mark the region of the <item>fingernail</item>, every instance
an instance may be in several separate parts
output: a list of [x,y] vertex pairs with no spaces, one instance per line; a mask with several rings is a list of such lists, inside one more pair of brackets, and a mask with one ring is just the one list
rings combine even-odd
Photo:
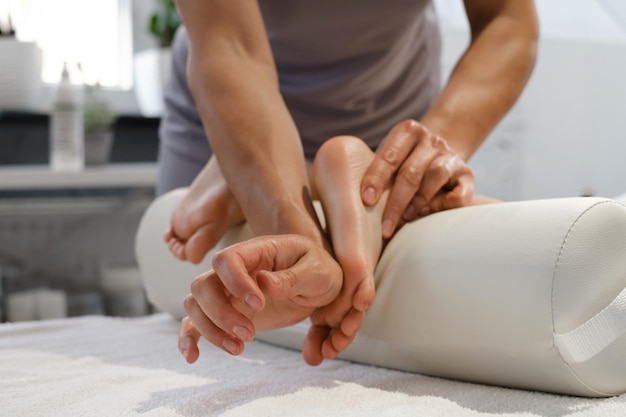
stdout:
[[230,353],[230,354],[235,355],[238,353],[239,345],[237,342],[231,339],[225,339],[222,344],[225,350]]
[[244,341],[251,341],[253,337],[251,332],[245,327],[243,326],[238,325],[233,327],[233,334],[234,334],[238,337]]
[[403,216],[404,217],[408,219],[412,218],[415,212],[415,208],[411,203],[405,210]]
[[262,308],[262,302],[260,298],[253,294],[247,294],[244,298],[245,303],[254,310],[259,312]]
[[383,236],[384,238],[388,238],[392,235],[393,231],[393,226],[391,220],[387,219],[383,221],[382,226],[382,230]]
[[419,214],[423,216],[427,215],[431,213],[431,208],[427,206],[422,209],[421,209]]
[[376,195],[375,191],[373,187],[369,187],[367,188],[366,188],[363,194],[364,200],[366,204],[374,204]]
[[182,355],[186,358],[188,357],[189,353],[189,343],[190,343],[188,338],[186,338],[182,341],[181,345],[181,349],[180,350]]

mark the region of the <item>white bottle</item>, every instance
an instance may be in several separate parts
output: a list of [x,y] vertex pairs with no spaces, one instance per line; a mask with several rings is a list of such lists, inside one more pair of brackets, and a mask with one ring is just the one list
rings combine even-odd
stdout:
[[84,136],[83,113],[83,85],[74,85],[70,82],[67,64],[64,64],[61,80],[54,93],[51,116],[50,137],[50,164],[53,171],[81,171],[84,167]]

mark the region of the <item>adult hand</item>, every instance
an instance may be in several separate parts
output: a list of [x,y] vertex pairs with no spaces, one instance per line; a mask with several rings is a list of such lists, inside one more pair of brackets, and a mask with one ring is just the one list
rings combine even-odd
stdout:
[[443,138],[431,132],[423,125],[413,120],[407,120],[395,125],[376,151],[376,157],[365,173],[361,186],[361,195],[365,205],[372,206],[377,202],[386,186],[393,181],[382,219],[382,234],[385,239],[391,237],[401,221],[410,221],[433,212],[464,206],[470,203],[473,193],[474,178],[472,170],[455,150],[451,148]]
[[284,327],[298,322],[310,316],[316,308],[329,304],[339,294],[343,279],[341,269],[328,252],[310,239],[297,235],[259,236],[231,246],[217,253],[213,259],[213,270],[194,278],[191,287],[191,293],[183,304],[188,317],[183,320],[179,336],[179,349],[189,363],[195,362],[199,354],[197,344],[200,337],[234,355],[242,354],[245,342],[253,340],[256,331]]
[[175,208],[171,217],[171,227],[166,231],[164,238],[171,252],[180,260],[195,263],[201,262],[209,250],[213,248],[230,227],[243,221],[244,217],[236,200],[224,178],[216,158],[212,156],[207,164],[194,180],[185,196]]

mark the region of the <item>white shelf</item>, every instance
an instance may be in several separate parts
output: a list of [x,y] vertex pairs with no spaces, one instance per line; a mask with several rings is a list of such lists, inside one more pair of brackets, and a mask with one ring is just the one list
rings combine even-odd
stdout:
[[0,166],[0,191],[19,190],[64,189],[89,188],[146,187],[152,187],[156,184],[157,168],[155,163],[118,163],[99,166],[88,166],[83,171],[75,172],[53,172],[48,165]]

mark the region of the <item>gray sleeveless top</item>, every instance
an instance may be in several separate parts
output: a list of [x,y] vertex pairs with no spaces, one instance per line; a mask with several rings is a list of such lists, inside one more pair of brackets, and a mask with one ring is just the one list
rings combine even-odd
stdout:
[[259,0],[260,5],[279,74],[280,87],[285,101],[299,130],[306,156],[312,158],[322,142],[334,135],[347,134],[358,136],[375,148],[394,124],[407,118],[420,119],[432,104],[440,89],[440,38],[433,3],[428,0]]
[[[331,136],[346,134],[358,136],[374,149],[394,124],[408,118],[420,119],[432,104],[440,89],[440,37],[432,0],[258,0],[262,13],[278,70],[281,92],[300,133],[306,157],[313,158],[320,145]],[[186,88],[184,65],[186,61],[187,43],[186,35],[183,30],[174,46],[174,61],[173,76],[165,92],[166,109],[161,128],[163,143],[185,153],[189,151],[197,155],[199,143],[207,140],[197,137],[202,130],[191,96]]]

